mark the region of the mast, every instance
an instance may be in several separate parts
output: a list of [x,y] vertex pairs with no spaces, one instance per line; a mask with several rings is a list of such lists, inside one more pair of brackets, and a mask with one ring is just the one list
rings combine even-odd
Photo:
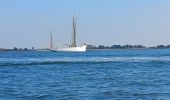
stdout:
[[76,19],[77,18],[73,17],[73,34],[71,47],[76,47],[77,46],[76,43]]
[[52,38],[53,40],[52,35],[52,31],[50,29],[50,49],[53,49],[53,41]]

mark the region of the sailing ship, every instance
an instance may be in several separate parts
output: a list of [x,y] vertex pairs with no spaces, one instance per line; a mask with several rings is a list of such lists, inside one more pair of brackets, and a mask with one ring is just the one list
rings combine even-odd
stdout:
[[84,44],[81,46],[77,46],[76,39],[76,19],[77,18],[73,17],[73,32],[72,43],[67,47],[58,47],[54,48],[52,41],[52,35],[51,33],[50,40],[50,49],[48,50],[55,51],[64,51],[77,52],[85,52],[86,50],[86,45]]

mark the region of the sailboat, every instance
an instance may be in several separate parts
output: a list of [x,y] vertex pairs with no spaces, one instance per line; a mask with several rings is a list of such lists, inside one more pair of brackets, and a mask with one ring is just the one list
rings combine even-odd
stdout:
[[76,19],[77,18],[73,17],[73,32],[72,43],[67,47],[60,47],[54,48],[52,42],[52,35],[51,33],[50,40],[50,49],[48,50],[55,51],[64,51],[77,52],[85,52],[86,50],[86,45],[84,44],[81,46],[77,46],[76,41]]

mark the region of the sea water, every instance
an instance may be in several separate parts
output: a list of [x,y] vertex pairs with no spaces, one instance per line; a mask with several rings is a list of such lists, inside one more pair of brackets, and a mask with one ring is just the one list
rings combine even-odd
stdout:
[[0,52],[0,100],[116,100],[170,100],[170,49],[127,49],[125,50],[89,50],[86,52],[62,52],[40,51],[20,51]]

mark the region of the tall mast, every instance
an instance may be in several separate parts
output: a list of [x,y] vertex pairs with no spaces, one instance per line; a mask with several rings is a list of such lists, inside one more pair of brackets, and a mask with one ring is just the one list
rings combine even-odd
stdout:
[[77,18],[73,17],[73,34],[71,47],[76,47],[77,46],[76,43],[76,19]]
[[50,49],[54,48],[53,47],[53,41],[52,38],[53,40],[52,35],[52,31],[50,29]]

